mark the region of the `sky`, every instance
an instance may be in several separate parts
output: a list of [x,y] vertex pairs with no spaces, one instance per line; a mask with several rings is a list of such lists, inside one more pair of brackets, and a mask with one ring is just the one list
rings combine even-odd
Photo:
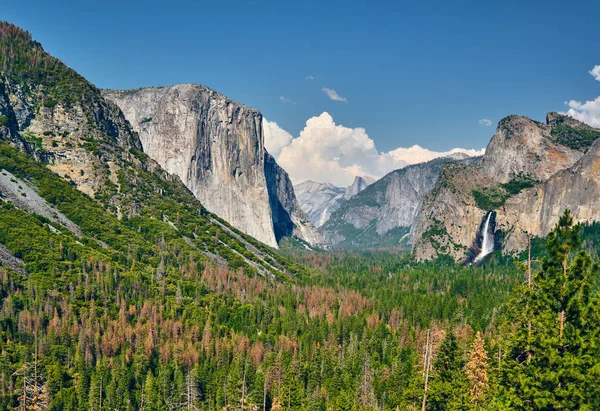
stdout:
[[29,30],[44,48],[102,88],[131,88],[189,82],[203,84],[264,113],[268,145],[295,181],[316,176],[343,185],[356,173],[382,174],[389,169],[431,155],[426,152],[445,153],[457,147],[480,150],[486,146],[499,120],[509,114],[521,114],[543,121],[547,111],[564,111],[589,122],[600,120],[600,79],[600,35],[598,28],[600,2],[596,1],[426,1],[226,1],[53,1],[43,0],[13,1],[1,0],[0,17]]

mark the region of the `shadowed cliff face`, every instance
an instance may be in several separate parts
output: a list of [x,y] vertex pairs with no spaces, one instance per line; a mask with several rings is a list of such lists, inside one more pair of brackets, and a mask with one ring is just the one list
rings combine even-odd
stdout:
[[277,247],[277,240],[294,232],[294,218],[302,221],[302,216],[293,215],[300,209],[292,205],[295,199],[289,179],[265,150],[262,129],[262,115],[257,111],[231,100],[216,92],[200,85],[184,84],[171,87],[148,88],[130,91],[103,90],[104,96],[118,105],[139,135],[145,152],[169,172],[179,176],[186,185],[208,210],[218,215],[240,230],[273,247]]
[[391,172],[379,180],[373,183],[341,205],[334,211],[329,219],[320,229],[326,241],[332,245],[344,247],[405,247],[410,243],[411,235],[425,195],[433,188],[444,165],[451,163],[476,161],[471,158],[459,156],[436,159],[426,163],[413,165]]
[[441,254],[449,254],[457,260],[462,260],[467,256],[483,217],[488,211],[495,210],[495,226],[505,234],[502,247],[505,252],[522,250],[526,247],[528,235],[546,236],[565,208],[569,208],[577,222],[586,222],[600,219],[599,143],[600,131],[592,128],[571,118],[555,113],[548,113],[546,125],[520,116],[510,116],[500,121],[497,131],[490,142],[485,155],[479,164],[468,168],[446,167],[436,186],[425,201],[415,234],[414,253],[418,259],[429,259]]

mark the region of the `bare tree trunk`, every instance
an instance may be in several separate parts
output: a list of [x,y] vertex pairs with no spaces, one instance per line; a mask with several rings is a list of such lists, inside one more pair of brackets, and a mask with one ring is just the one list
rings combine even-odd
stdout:
[[[559,340],[562,346],[563,330],[564,330],[565,312],[564,308],[563,308],[560,313],[559,319],[560,325],[559,336]],[[562,286],[563,294],[566,286],[567,276],[567,257],[566,255],[563,261],[563,271],[564,281]],[[565,299],[564,298],[564,294],[562,297],[561,295],[561,300]]]
[[424,368],[425,374],[424,391],[422,405],[422,411],[426,410],[428,383],[430,363],[430,342],[429,344],[430,336],[430,329],[428,329],[427,335],[425,355]]
[[268,383],[268,373],[266,367],[265,368],[265,374],[263,388],[263,411],[266,411],[267,391]]
[[241,411],[244,411],[245,398],[246,390],[246,376],[247,364],[247,360],[246,358],[244,365],[244,370],[242,388],[241,408]]
[[23,390],[22,401],[21,406],[22,404],[22,411],[26,411],[27,407],[26,408],[27,398],[27,386],[26,382],[27,376],[26,367],[27,366],[23,365]]
[[[532,284],[531,261],[531,237],[532,236],[528,235],[528,284],[530,291],[532,288]],[[531,346],[530,344],[532,332],[532,326],[531,317],[528,320],[528,337],[527,360],[527,364],[529,364],[531,360]]]

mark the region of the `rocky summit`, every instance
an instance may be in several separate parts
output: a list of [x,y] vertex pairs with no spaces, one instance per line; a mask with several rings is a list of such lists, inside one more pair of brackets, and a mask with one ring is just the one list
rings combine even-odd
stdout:
[[117,105],[139,135],[144,152],[156,161],[170,173],[178,176],[207,209],[224,219],[238,229],[275,248],[281,238],[293,234],[312,245],[321,245],[320,236],[306,219],[297,203],[292,185],[287,174],[265,150],[262,126],[262,115],[258,111],[231,100],[213,90],[194,84],[183,84],[170,87],[155,87],[123,91],[103,90],[103,96]]

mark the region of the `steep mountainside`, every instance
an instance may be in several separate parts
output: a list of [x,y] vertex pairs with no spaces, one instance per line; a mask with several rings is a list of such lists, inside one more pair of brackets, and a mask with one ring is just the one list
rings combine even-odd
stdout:
[[340,206],[320,229],[327,243],[338,246],[347,247],[370,247],[407,245],[410,241],[410,232],[421,207],[423,196],[433,188],[444,165],[457,162],[470,162],[475,161],[463,155],[436,159],[429,162],[410,166],[392,172],[375,182]]
[[140,261],[136,269],[146,272],[155,264],[164,265],[164,260],[192,260],[202,264],[212,262],[235,269],[240,268],[269,277],[293,278],[295,266],[252,238],[236,231],[216,216],[208,213],[177,177],[168,173],[141,151],[142,144],[117,106],[105,100],[93,85],[44,51],[39,43],[34,42],[28,33],[12,25],[0,22],[0,197],[4,202],[2,218],[7,219],[14,231],[3,233],[0,239],[4,249],[23,260],[25,267],[36,257],[22,247],[23,232],[19,230],[19,223],[28,225],[32,218],[39,219],[41,248],[52,250],[60,244],[54,237],[64,235],[67,242],[109,261]]
[[339,208],[344,202],[365,189],[368,185],[373,183],[374,179],[367,177],[360,177],[356,176],[352,185],[345,188],[337,187],[329,183],[319,183],[311,181],[305,181],[295,186],[295,192],[302,209],[306,214],[308,220],[317,228],[325,224],[333,212]]
[[570,208],[577,221],[584,222],[595,220],[600,206],[597,201],[600,195],[595,187],[594,166],[598,154],[594,142],[600,135],[599,131],[573,119],[556,113],[548,113],[546,125],[520,116],[510,116],[500,121],[496,133],[492,138],[480,163],[471,167],[453,168],[449,166],[444,171],[434,190],[427,196],[415,230],[414,252],[418,259],[429,259],[441,254],[448,254],[459,261],[473,255],[478,247],[476,241],[482,222],[488,211],[494,211],[495,231],[503,233],[497,246],[507,250],[521,250],[527,245],[527,235],[545,236],[566,208]]
[[596,139],[594,143],[580,160],[571,168],[558,172],[545,182],[523,192],[507,200],[505,204],[497,210],[496,227],[506,233],[504,249],[508,251],[521,250],[526,247],[528,233],[537,236],[546,236],[554,226],[565,209],[569,209],[575,220],[579,222],[600,221],[600,139]]
[[[311,244],[319,244],[319,235],[305,220],[304,216],[295,204],[295,196],[288,176],[279,166],[273,167],[264,146],[262,126],[262,115],[257,111],[231,100],[216,92],[200,85],[183,84],[170,87],[157,87],[126,91],[103,90],[103,96],[117,104],[140,137],[144,152],[169,172],[178,176],[209,211],[218,215],[240,230],[273,247],[277,247],[277,243],[280,238],[293,232]],[[303,225],[303,230],[293,230],[299,225]],[[276,199],[284,199],[283,203],[277,203]],[[267,172],[279,174],[268,176]]]

